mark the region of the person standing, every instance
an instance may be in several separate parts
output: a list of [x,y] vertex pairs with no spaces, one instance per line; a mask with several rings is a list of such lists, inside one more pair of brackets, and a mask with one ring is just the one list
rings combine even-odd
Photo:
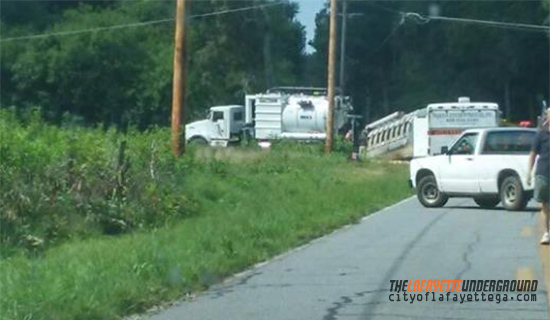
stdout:
[[541,244],[550,245],[550,219],[549,214],[550,188],[549,184],[550,178],[550,108],[546,110],[546,120],[537,134],[532,146],[532,148],[529,159],[529,166],[527,182],[530,185],[532,181],[532,172],[537,156],[538,158],[535,174],[535,181],[534,196],[536,201],[541,203],[542,206],[541,211],[544,216],[545,226],[545,232],[540,242]]

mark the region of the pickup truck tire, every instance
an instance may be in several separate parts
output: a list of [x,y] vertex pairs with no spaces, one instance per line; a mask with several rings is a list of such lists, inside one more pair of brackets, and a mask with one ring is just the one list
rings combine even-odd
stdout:
[[490,209],[495,207],[501,200],[499,196],[491,196],[489,197],[478,197],[474,198],[474,200],[481,208]]
[[507,210],[514,211],[523,210],[526,206],[529,199],[528,195],[523,189],[520,179],[516,176],[510,176],[505,178],[500,187],[500,196],[503,207]]
[[432,208],[441,207],[445,205],[448,200],[448,196],[440,192],[436,180],[434,176],[430,175],[422,178],[420,180],[417,187],[417,196],[422,205],[426,207]]

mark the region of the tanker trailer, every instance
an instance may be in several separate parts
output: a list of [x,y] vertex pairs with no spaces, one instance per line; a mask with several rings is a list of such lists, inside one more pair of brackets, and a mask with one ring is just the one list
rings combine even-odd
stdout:
[[[208,119],[194,122],[186,126],[186,140],[191,143],[199,143],[215,146],[226,146],[232,142],[238,142],[243,137],[253,138],[262,141],[284,139],[307,140],[323,140],[326,136],[326,130],[325,126],[328,108],[328,102],[325,89],[315,88],[292,88],[284,87],[269,90],[265,93],[250,95],[245,96],[245,106],[234,105],[211,107]],[[346,97],[336,96],[335,101],[334,126],[335,131],[342,129],[346,122],[346,115],[352,111],[350,100]]]
[[[284,87],[269,90],[267,93],[247,96],[246,113],[255,117],[251,121],[255,131],[254,137],[259,140],[289,139],[304,140],[323,140],[326,136],[326,123],[328,107],[328,102],[325,88],[295,88]],[[352,107],[349,98],[336,95],[335,100],[334,128],[337,132],[346,124],[346,115],[352,111]]]

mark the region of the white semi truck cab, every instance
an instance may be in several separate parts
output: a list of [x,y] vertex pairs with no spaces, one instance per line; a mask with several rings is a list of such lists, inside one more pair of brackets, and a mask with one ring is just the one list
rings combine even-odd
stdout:
[[[300,140],[321,140],[326,138],[326,123],[328,107],[328,102],[325,89],[319,88],[277,88],[261,94],[245,95],[245,106],[237,105],[219,106],[211,107],[207,119],[197,121],[186,125],[185,136],[188,143],[225,147],[230,143],[240,141],[244,134],[249,138],[260,140],[293,139]],[[341,96],[335,96],[334,130],[339,130],[346,124],[346,115],[353,110],[349,99]]]
[[196,121],[186,125],[185,130],[185,137],[189,144],[196,144],[218,146],[227,146],[228,142],[239,141],[239,136],[244,128],[244,107],[239,105],[228,105],[226,106],[218,106],[210,108],[207,118],[203,120]]

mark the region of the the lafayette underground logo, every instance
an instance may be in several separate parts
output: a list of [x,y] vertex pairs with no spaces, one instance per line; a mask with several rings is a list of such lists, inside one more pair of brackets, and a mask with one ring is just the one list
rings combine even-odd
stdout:
[[536,292],[538,284],[538,280],[390,280],[390,288],[389,301],[394,302],[407,302],[411,304],[417,302],[457,302],[461,303],[478,301],[499,303],[510,301],[536,301],[537,296]]

